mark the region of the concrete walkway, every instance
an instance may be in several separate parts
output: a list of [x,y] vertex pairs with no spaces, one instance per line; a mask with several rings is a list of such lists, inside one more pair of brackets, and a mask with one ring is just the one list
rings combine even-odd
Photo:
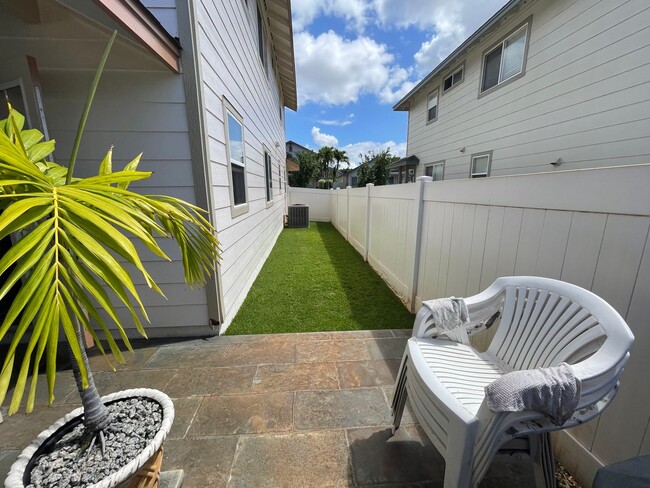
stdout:
[[[101,356],[91,358],[97,386],[102,394],[142,386],[161,389],[173,398],[176,406],[176,420],[165,446],[164,470],[185,469],[185,487],[293,487],[297,488],[371,486],[394,487],[442,487],[444,462],[408,413],[395,438],[389,439],[391,422],[389,404],[392,386],[410,330],[372,331],[217,337],[138,349],[127,365],[112,373]],[[0,480],[20,450],[44,428],[79,404],[71,372],[62,372],[57,379],[55,404],[51,407],[39,406],[31,416],[20,414],[5,418],[0,427]],[[531,464],[526,456],[499,456],[480,487],[508,488],[533,486]],[[45,405],[45,384],[43,380],[39,394],[39,405]]]

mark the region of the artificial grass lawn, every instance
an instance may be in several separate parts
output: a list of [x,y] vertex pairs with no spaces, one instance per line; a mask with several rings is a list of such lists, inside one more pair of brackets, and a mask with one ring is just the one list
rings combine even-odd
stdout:
[[272,333],[405,328],[412,327],[414,317],[374,270],[364,261],[362,257],[339,233],[330,223],[311,222],[309,228],[283,230],[272,251],[233,322],[227,331],[227,335]]

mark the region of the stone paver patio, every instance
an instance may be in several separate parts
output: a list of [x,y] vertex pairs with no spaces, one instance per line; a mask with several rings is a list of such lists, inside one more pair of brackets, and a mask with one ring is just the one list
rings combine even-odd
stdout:
[[[163,390],[175,400],[176,418],[165,448],[164,469],[185,469],[185,487],[342,487],[365,486],[398,487],[441,487],[444,474],[444,462],[408,413],[395,437],[390,438],[391,421],[389,403],[392,386],[410,329],[325,333],[286,334],[262,336],[228,336],[141,348],[127,358],[130,362],[113,373],[100,356],[91,359],[97,385],[102,394],[129,388],[146,386]],[[40,385],[39,405],[31,416],[19,414],[6,418],[0,426],[0,479],[4,479],[9,466],[23,447],[52,422],[79,404],[71,372],[62,372],[57,380],[55,405],[46,407],[45,382]],[[533,486],[531,465],[527,456],[503,456],[497,458],[480,487],[508,488]]]

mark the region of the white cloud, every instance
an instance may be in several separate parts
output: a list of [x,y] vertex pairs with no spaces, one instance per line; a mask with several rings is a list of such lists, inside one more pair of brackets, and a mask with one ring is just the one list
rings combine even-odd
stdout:
[[364,36],[360,36],[353,40],[345,39],[331,30],[316,37],[307,32],[295,33],[295,53],[299,101],[300,105],[311,102],[333,105],[341,105],[354,102],[363,94],[379,94],[391,81],[393,55],[389,53],[386,46]]
[[335,136],[327,134],[321,132],[319,127],[312,127],[311,134],[315,144],[316,144],[320,147],[327,146],[337,147],[339,143],[338,139]]
[[390,150],[391,154],[402,157],[405,155],[406,147],[406,142],[398,143],[394,141],[381,142],[365,141],[359,142],[350,144],[340,147],[339,149],[346,151],[352,168],[358,166],[362,160],[361,156],[371,151],[377,153],[386,149]]
[[322,125],[335,126],[343,127],[349,125],[353,123],[354,114],[352,113],[346,116],[345,118],[341,119],[322,119],[315,121]]
[[414,26],[422,30],[431,30],[431,38],[424,42],[414,56],[416,74],[421,77],[430,71],[488,19],[501,7],[505,4],[507,0],[483,0],[479,1],[465,0],[373,0],[373,6],[379,23],[385,27],[393,27],[402,28]]
[[347,22],[348,26],[360,32],[362,32],[368,20],[367,13],[371,5],[365,0],[297,0],[292,3],[292,21],[295,33],[305,30],[319,15],[328,15],[343,18]]

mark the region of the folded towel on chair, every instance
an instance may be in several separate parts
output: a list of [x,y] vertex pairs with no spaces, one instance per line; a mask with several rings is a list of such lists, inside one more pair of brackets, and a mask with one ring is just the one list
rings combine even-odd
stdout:
[[515,412],[529,410],[539,411],[547,415],[555,425],[562,425],[569,419],[577,407],[580,397],[581,385],[580,380],[576,378],[570,365],[562,363],[556,367],[542,368],[531,370],[513,371],[502,376],[485,387],[485,391],[488,408],[494,412]]
[[423,302],[423,305],[427,307],[431,310],[431,320],[435,325],[439,335],[446,335],[452,340],[457,342],[468,343],[467,334],[465,324],[469,323],[469,313],[467,307],[463,298],[450,297],[446,298],[436,299]]

